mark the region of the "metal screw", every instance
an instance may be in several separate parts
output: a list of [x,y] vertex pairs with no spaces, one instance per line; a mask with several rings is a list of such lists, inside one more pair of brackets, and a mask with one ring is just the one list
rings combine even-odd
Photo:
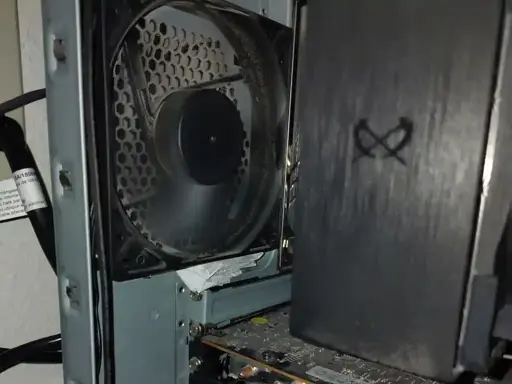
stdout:
[[66,60],[66,52],[64,40],[59,38],[55,38],[53,41],[53,53],[56,60],[61,62]]
[[190,325],[189,332],[190,336],[194,337],[195,338],[202,336],[203,332],[203,327],[202,325],[197,323],[194,323]]
[[191,292],[190,295],[191,299],[194,301],[201,301],[203,297],[202,293],[195,292]]
[[185,288],[182,286],[178,288],[178,292],[180,293],[184,293],[185,292]]
[[190,374],[192,374],[194,373],[202,366],[203,362],[200,358],[196,357],[192,357],[189,361],[189,368]]

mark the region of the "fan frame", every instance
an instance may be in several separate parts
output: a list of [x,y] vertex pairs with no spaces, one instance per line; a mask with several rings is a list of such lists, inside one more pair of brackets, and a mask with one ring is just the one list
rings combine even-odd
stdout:
[[[113,279],[119,281],[143,277],[183,268],[197,264],[259,252],[263,252],[281,248],[283,223],[285,212],[283,208],[284,194],[283,184],[279,187],[282,192],[276,191],[277,200],[269,217],[270,226],[265,225],[265,229],[272,228],[265,246],[251,246],[242,250],[204,255],[191,259],[187,259],[161,251],[147,240],[133,224],[120,205],[115,186],[115,177],[111,171],[115,165],[111,145],[113,132],[112,127],[113,106],[110,102],[112,87],[111,73],[113,60],[123,39],[142,17],[163,6],[173,6],[187,3],[191,1],[167,0],[168,1],[157,0],[143,6],[137,1],[132,2],[129,10],[124,4],[123,12],[119,14],[114,12],[116,4],[108,4],[106,25],[115,26],[104,34],[109,37],[103,42],[105,59],[104,70],[95,78],[102,79],[106,86],[107,95],[100,108],[96,107],[96,111],[103,110],[108,122],[105,127],[97,126],[98,136],[105,139],[99,144],[100,164],[107,165],[100,167],[102,188],[105,199],[103,218],[105,231],[110,235],[108,245]],[[257,20],[267,39],[271,41],[288,33],[291,48],[293,37],[290,28],[250,13],[223,0],[214,0],[206,3],[235,12],[240,12],[251,20]],[[280,157],[282,162],[280,173],[276,175],[284,180],[285,164],[284,157],[287,152],[285,146],[287,142],[283,137]],[[291,75],[290,63],[285,60],[284,66],[278,71],[287,78]],[[283,136],[287,135],[288,123],[286,113],[283,113],[282,126]],[[284,88],[277,97],[288,97]],[[107,21],[115,18],[116,23]],[[280,54],[276,51],[276,57]]]

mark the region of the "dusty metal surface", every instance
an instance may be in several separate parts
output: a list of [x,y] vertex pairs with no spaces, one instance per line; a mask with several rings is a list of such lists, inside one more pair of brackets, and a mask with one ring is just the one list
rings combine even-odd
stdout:
[[[162,7],[156,9],[137,23],[134,29],[136,55],[140,57],[140,64],[144,79],[139,79],[147,93],[147,108],[151,111],[150,116],[154,115],[163,99],[171,92],[226,77],[236,72],[234,64],[234,51],[222,34],[210,23],[190,14],[168,7]],[[154,157],[148,145],[140,116],[137,111],[133,80],[139,74],[130,74],[129,56],[125,50],[121,50],[117,56],[113,68],[116,127],[116,186],[118,195],[124,208],[134,224],[148,240],[159,248],[168,249],[167,244],[160,241],[150,229],[146,227],[146,217],[151,199],[156,193],[158,178]],[[218,86],[217,90],[227,96],[236,105],[246,108],[249,101],[247,90],[239,84],[229,82]],[[245,174],[249,159],[248,152],[249,138],[244,146],[244,156],[238,171],[240,175]],[[246,129],[250,124],[251,115],[249,110],[242,114]],[[179,238],[180,242],[192,242],[192,238]]]
[[[282,308],[275,311],[220,330],[203,338],[203,343],[221,350],[238,358],[245,358],[248,363],[263,367],[294,380],[300,380],[308,383],[345,384],[352,383],[361,384],[365,383],[378,384],[398,383],[402,384],[437,384],[438,382],[416,376],[326,349],[314,346],[291,336],[288,329],[289,317],[289,308]],[[495,383],[489,378],[477,378],[476,383],[480,384]]]
[[[453,381],[457,376],[455,357],[460,351],[461,312],[466,304],[469,258],[474,246],[483,246],[475,235],[475,221],[481,196],[482,164],[486,156],[483,150],[487,144],[489,112],[494,99],[493,93],[503,2],[484,0],[377,1],[365,0],[317,0],[308,3],[304,75],[298,79],[299,94],[300,164],[296,209],[291,329],[294,334],[327,347],[438,380]],[[483,253],[494,263],[494,250],[502,232],[502,210],[508,211],[509,201],[496,199],[497,213],[489,214],[488,231],[494,235],[486,239]],[[472,342],[474,361],[487,354],[485,342]],[[492,312],[477,310],[478,316],[492,318]],[[503,158],[495,158],[494,164],[510,164]]]

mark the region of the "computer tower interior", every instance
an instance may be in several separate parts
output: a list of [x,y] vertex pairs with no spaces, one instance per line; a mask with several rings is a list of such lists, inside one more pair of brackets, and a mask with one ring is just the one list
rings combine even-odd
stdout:
[[[49,93],[50,111],[64,93],[71,66],[76,66],[83,91],[83,135],[79,140],[86,164],[87,218],[102,288],[100,301],[96,295],[97,284],[82,279],[65,252],[61,250],[61,291],[88,286],[91,312],[87,319],[79,304],[63,294],[61,309],[68,350],[86,348],[75,336],[78,329],[91,331],[90,370],[85,370],[76,356],[69,356],[65,374],[73,382],[94,382],[93,376],[121,383],[304,383],[403,383],[464,380],[485,382],[502,378],[512,335],[510,301],[510,201],[512,193],[510,110],[510,2],[503,0],[386,1],[357,0],[268,1],[186,0],[164,1],[105,1],[77,2],[80,37],[64,60],[55,54],[55,42],[47,42],[55,68]],[[55,192],[58,241],[64,242],[65,224],[80,215],[58,216],[61,208],[75,199],[77,188]],[[49,0],[44,20],[49,31],[63,41],[71,27],[62,28],[55,1]],[[62,115],[51,120],[51,139],[59,150],[75,141],[63,142]],[[63,161],[58,150],[54,159],[66,169],[75,165],[71,152]]]

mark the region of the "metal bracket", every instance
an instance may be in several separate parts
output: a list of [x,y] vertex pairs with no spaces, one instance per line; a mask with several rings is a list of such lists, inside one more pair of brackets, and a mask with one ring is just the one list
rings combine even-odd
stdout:
[[294,0],[227,0],[230,2],[241,7],[289,27],[293,27],[293,18]]
[[114,296],[115,324],[116,378],[119,383],[128,384],[138,384],[150,380],[151,384],[188,384],[188,342],[189,324],[186,314],[186,302],[189,295],[175,272],[144,279],[135,280],[114,284]]
[[43,12],[49,136],[53,193],[54,215],[60,305],[64,375],[65,383],[96,383],[95,328],[94,312],[92,260],[89,229],[89,208],[84,118],[82,96],[83,96],[80,18],[80,0],[43,0],[42,7]]
[[291,275],[282,275],[277,277],[258,281],[215,291],[210,290],[203,293],[200,301],[189,299],[188,306],[187,312],[192,321],[202,324],[211,324],[222,325],[228,323],[232,320],[271,307],[288,302],[291,297]]

